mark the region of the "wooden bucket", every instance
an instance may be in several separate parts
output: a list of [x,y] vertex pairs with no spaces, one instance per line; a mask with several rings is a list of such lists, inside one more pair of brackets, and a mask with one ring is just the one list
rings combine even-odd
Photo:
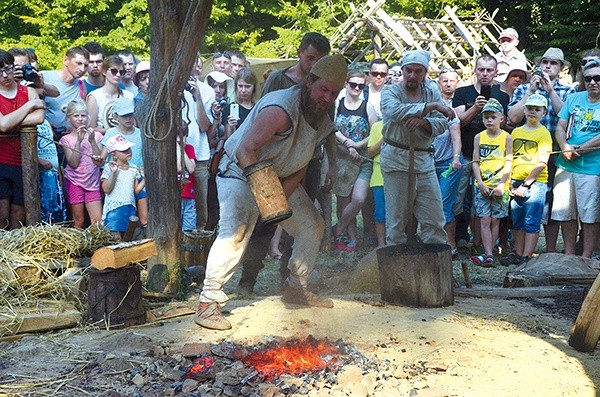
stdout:
[[140,276],[140,268],[136,264],[127,267],[116,269],[97,270],[92,267],[88,268],[89,277],[88,292],[88,321],[94,323],[103,322],[108,329],[117,329],[146,323],[146,311],[142,294],[142,286]]
[[257,204],[260,213],[261,221],[266,225],[280,222],[292,216],[292,212],[288,205],[287,200],[280,181],[270,161],[262,161],[244,169],[244,173]]
[[415,307],[442,307],[454,304],[451,247],[445,244],[400,244],[377,248],[377,254],[382,300],[397,305],[403,305]]
[[206,267],[208,254],[215,239],[215,232],[208,230],[193,230],[189,231],[183,231],[182,240],[180,247],[181,251],[181,261],[185,267],[198,266]]

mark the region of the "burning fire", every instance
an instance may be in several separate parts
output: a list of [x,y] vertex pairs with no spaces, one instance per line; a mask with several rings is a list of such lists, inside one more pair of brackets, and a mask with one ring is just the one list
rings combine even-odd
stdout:
[[328,342],[320,342],[311,337],[305,340],[292,340],[278,345],[265,348],[253,352],[242,360],[244,363],[253,367],[268,381],[283,374],[298,375],[304,373],[322,370],[329,365],[337,363],[337,359],[330,356],[340,353],[338,347]]
[[207,374],[207,373],[211,371],[215,363],[215,358],[210,355],[203,355],[194,361],[192,366],[187,372],[185,376],[186,379],[197,379],[199,380],[204,378]]

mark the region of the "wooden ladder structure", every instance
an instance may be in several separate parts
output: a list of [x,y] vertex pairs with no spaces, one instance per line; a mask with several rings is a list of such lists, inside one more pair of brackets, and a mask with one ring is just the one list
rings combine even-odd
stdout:
[[400,60],[404,52],[414,49],[423,49],[431,52],[430,71],[436,74],[445,68],[454,68],[464,76],[472,75],[474,58],[485,53],[493,55],[499,51],[497,37],[502,28],[494,22],[493,16],[486,12],[460,18],[456,13],[457,7],[444,7],[444,15],[437,19],[416,18],[390,16],[383,8],[386,0],[369,0],[358,8],[351,4],[352,12],[348,19],[342,24],[330,39],[334,51],[346,55],[353,63],[364,62],[367,54],[374,53],[374,57],[380,57],[390,61]]

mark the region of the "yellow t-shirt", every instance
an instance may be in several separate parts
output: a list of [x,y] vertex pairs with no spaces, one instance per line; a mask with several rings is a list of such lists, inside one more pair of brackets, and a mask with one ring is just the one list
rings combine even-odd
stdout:
[[[513,145],[512,179],[520,181],[524,181],[538,163],[540,153],[550,153],[552,150],[552,140],[549,130],[541,124],[540,127],[534,130],[526,130],[524,126],[519,127],[514,129],[512,133]],[[548,170],[547,165],[540,173],[536,179],[537,182],[548,183]]]
[[[506,139],[509,134],[503,130],[497,137],[490,137],[485,129],[480,133],[479,150],[480,161],[479,166],[481,173],[482,179],[485,185],[491,188],[498,186],[501,180],[506,158]],[[507,182],[507,189],[509,185]]]
[[[381,172],[380,163],[380,156],[378,153],[373,159],[373,170],[370,181],[370,187],[374,187],[383,186],[383,177]],[[378,143],[383,137],[382,133],[383,121],[378,121],[372,125],[369,137],[368,147],[371,147]]]

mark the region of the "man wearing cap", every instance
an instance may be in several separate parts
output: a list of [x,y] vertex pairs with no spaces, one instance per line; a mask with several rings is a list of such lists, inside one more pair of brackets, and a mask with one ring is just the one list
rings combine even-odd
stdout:
[[380,153],[381,169],[384,180],[384,188],[386,220],[386,243],[391,244],[405,243],[407,239],[405,228],[412,214],[407,213],[408,204],[406,198],[409,187],[410,147],[414,147],[414,199],[414,214],[420,226],[420,238],[425,243],[446,243],[446,234],[444,230],[445,219],[443,214],[441,196],[434,165],[434,160],[431,146],[434,138],[444,132],[448,126],[448,118],[454,118],[454,111],[443,104],[439,88],[435,82],[426,78],[431,53],[423,50],[406,51],[402,59],[402,71],[403,79],[400,83],[386,86],[382,92],[381,103],[384,124],[382,132],[384,139]]
[[[563,67],[569,67],[570,63],[564,59],[563,51],[558,48],[548,48],[543,56],[534,58],[534,62],[538,68],[538,72],[532,75],[529,83],[521,85],[514,92],[509,106],[508,116],[512,125],[518,125],[522,124],[524,117],[525,104],[530,95],[537,93],[545,97],[548,102],[547,113],[542,117],[541,122],[550,132],[553,139],[553,151],[559,150],[559,146],[556,140],[555,130],[559,119],[558,114],[568,96],[576,91],[573,87],[560,84],[559,75]],[[555,162],[557,158],[557,154],[551,154],[548,164],[548,191],[543,219],[547,252],[556,252],[556,245],[560,224],[551,220],[549,216],[552,210],[554,176],[556,172]]]
[[213,73],[214,71],[223,73],[229,76],[232,74],[231,54],[224,52],[222,53],[215,53],[213,56],[213,60],[211,66]]
[[504,82],[501,85],[501,90],[507,93],[511,97],[518,86],[527,82],[529,76],[526,70],[516,68],[509,71]]
[[496,78],[496,81],[500,83],[504,82],[510,70],[515,69],[527,70],[527,60],[525,56],[517,47],[519,43],[519,34],[514,28],[507,28],[501,32],[499,36],[500,47],[501,51],[494,55],[498,63],[498,69]]
[[583,69],[583,77],[586,90],[569,96],[558,114],[559,119],[555,134],[556,140],[562,152],[561,156],[556,161],[557,168],[554,184],[554,206],[552,210],[551,219],[562,223],[565,253],[574,255],[579,219],[582,225],[583,241],[583,257],[590,258],[597,245],[598,236],[600,231],[600,69],[600,61],[593,60],[586,63]]
[[226,153],[221,160],[217,180],[220,208],[219,234],[209,253],[205,278],[195,322],[206,328],[223,330],[231,328],[230,322],[221,314],[220,305],[228,300],[222,289],[224,283],[231,277],[243,254],[259,216],[255,198],[251,192],[244,174],[244,169],[266,160],[272,162],[274,170],[281,182],[293,215],[279,224],[295,239],[289,265],[290,275],[284,283],[282,300],[287,303],[328,308],[333,306],[332,300],[321,298],[307,290],[308,278],[315,262],[324,231],[324,222],[300,183],[315,148],[320,142],[333,132],[333,124],[327,113],[345,83],[347,67],[344,57],[340,55],[322,57],[313,67],[305,82],[285,90],[280,90],[264,96],[254,107],[243,124],[232,134],[225,144]]

